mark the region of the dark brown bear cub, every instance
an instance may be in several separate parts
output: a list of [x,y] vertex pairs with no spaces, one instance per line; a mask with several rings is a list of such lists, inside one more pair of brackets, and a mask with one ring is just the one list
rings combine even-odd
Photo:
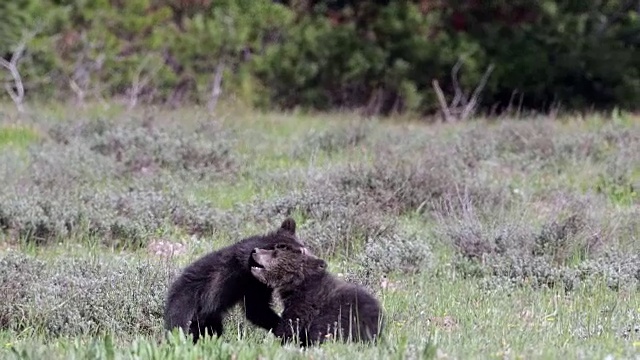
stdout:
[[182,273],[173,283],[168,292],[164,312],[165,329],[170,330],[176,327],[182,328],[185,334],[192,334],[194,344],[202,335],[216,333],[219,337],[223,331],[223,318],[228,309],[244,300],[244,309],[247,319],[256,325],[267,330],[272,330],[280,323],[280,316],[271,309],[273,289],[253,277],[250,270],[253,263],[251,255],[254,248],[274,249],[277,244],[282,244],[301,253],[306,253],[306,249],[295,233],[296,222],[288,217],[277,230],[262,236],[253,236],[204,256],[185,268]]
[[284,304],[282,319],[273,332],[285,343],[297,339],[302,346],[319,344],[333,337],[340,341],[373,341],[378,338],[381,328],[381,308],[378,301],[363,288],[334,277],[326,269],[327,265],[325,261],[299,249],[284,245],[280,245],[273,249],[256,249],[252,256],[256,263],[251,269],[252,274],[262,282],[278,292]]

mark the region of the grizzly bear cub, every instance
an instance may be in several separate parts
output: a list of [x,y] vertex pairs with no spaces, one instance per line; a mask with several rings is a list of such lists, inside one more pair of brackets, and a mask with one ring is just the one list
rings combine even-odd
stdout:
[[292,218],[286,218],[278,230],[265,235],[249,237],[234,244],[205,255],[184,269],[182,273],[172,284],[167,295],[164,315],[165,329],[170,330],[176,327],[182,328],[185,334],[192,334],[194,344],[203,335],[216,333],[219,337],[223,331],[223,315],[234,305],[244,301],[243,309],[248,320],[254,324],[267,330],[272,330],[280,323],[280,317],[271,307],[273,290],[252,276],[250,269],[253,262],[251,255],[255,247],[273,249],[277,244],[282,244],[301,253],[307,253],[306,249],[295,233],[296,223]]
[[282,319],[273,332],[284,343],[297,340],[301,346],[306,346],[320,344],[331,338],[341,341],[375,341],[379,336],[382,326],[381,308],[378,301],[362,287],[341,280],[331,275],[326,269],[327,265],[325,261],[301,250],[281,243],[273,249],[255,249],[252,255],[255,262],[251,269],[252,274],[263,283],[276,290],[283,301],[284,307]]

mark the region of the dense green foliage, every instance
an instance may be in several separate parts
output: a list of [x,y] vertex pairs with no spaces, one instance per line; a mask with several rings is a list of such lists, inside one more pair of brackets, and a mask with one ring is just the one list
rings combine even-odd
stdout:
[[7,59],[25,34],[36,32],[28,41],[26,55],[19,65],[27,91],[27,99],[39,97],[82,100],[123,96],[132,104],[140,102],[167,102],[173,106],[187,101],[205,103],[210,99],[216,71],[222,70],[223,95],[257,106],[288,108],[300,106],[313,109],[363,108],[369,113],[415,112],[430,113],[438,108],[431,80],[437,79],[448,96],[456,91],[450,75],[452,67],[461,59],[460,88],[471,93],[490,64],[496,65],[481,98],[484,110],[519,108],[545,110],[555,106],[578,109],[619,107],[636,109],[640,99],[640,17],[634,1],[622,0],[581,2],[561,0],[529,1],[490,1],[456,0],[440,6],[437,2],[416,0],[361,2],[338,1],[278,2],[269,0],[233,1],[182,0],[80,1],[54,0],[19,0],[0,3],[0,54]]

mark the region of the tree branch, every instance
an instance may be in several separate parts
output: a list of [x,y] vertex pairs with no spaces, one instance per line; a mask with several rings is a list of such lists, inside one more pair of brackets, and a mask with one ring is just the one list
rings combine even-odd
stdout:
[[448,106],[442,90],[441,89],[436,79],[432,80],[432,85],[436,94],[443,114],[445,122],[450,122],[453,120]]
[[19,112],[23,112],[24,110],[23,102],[24,98],[24,87],[22,79],[18,69],[18,65],[26,48],[27,42],[32,38],[34,34],[26,34],[16,47],[9,61],[0,57],[0,65],[9,71],[13,79],[13,87],[8,81],[5,85],[5,88],[12,100],[15,104]]
[[477,86],[468,104],[465,106],[460,119],[465,119],[475,110],[479,96],[486,84],[490,75],[494,69],[494,65],[490,64],[480,81],[479,85]]
[[223,77],[224,63],[220,62],[216,67],[213,81],[212,85],[211,96],[208,103],[208,111],[213,112],[217,105],[220,95],[222,94],[221,85]]

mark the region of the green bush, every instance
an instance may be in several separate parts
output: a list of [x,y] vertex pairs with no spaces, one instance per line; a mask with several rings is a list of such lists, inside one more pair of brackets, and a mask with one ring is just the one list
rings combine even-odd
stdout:
[[272,47],[257,66],[258,76],[267,87],[271,95],[272,103],[286,108],[299,105],[322,109],[363,107],[368,106],[374,111],[432,110],[435,103],[431,91],[431,79],[438,76],[456,61],[452,51],[441,51],[446,45],[455,48],[455,44],[445,45],[450,39],[444,34],[429,38],[428,36],[438,21],[438,17],[421,15],[416,6],[408,2],[393,2],[387,6],[380,9],[379,14],[363,27],[351,22],[335,26],[324,16],[309,15],[302,17],[298,23],[288,29],[286,40],[279,46]]
[[283,7],[266,0],[256,1],[215,1],[211,8],[185,19],[182,24],[183,30],[174,29],[166,35],[167,50],[181,67],[179,71],[185,79],[191,79],[192,99],[205,103],[209,96],[217,66],[223,66],[224,70],[223,86],[226,92],[234,92],[250,101],[257,90],[250,79],[251,69],[248,64],[251,57],[260,55],[273,40],[291,20],[291,13]]
[[[548,0],[538,2],[522,1],[507,3],[500,0],[483,2],[481,7],[467,9],[466,18],[468,22],[466,32],[473,41],[481,44],[488,60],[496,63],[496,69],[488,85],[485,101],[489,104],[504,102],[517,91],[516,102],[522,93],[525,106],[539,108],[559,105],[572,108],[607,107],[618,105],[622,107],[637,107],[637,101],[640,95],[640,79],[637,35],[640,28],[639,12],[628,2],[618,0],[599,3]],[[453,7],[460,6],[461,1],[454,2]],[[490,18],[496,13],[502,16]]]
[[215,75],[221,68],[223,95],[262,107],[275,108],[349,109],[362,108],[369,114],[404,112],[432,113],[439,108],[431,82],[437,78],[447,96],[455,94],[455,85],[449,74],[459,58],[463,65],[459,81],[461,90],[471,93],[490,63],[496,66],[481,97],[481,109],[510,109],[516,106],[544,110],[557,105],[572,109],[612,108],[636,109],[640,95],[640,63],[637,46],[640,21],[638,11],[622,0],[582,4],[557,0],[506,2],[499,0],[477,3],[458,0],[422,12],[423,1],[363,2],[352,5],[341,2],[316,1],[312,7],[286,6],[270,0],[246,1],[184,2],[188,9],[169,1],[110,1],[22,0],[0,4],[0,54],[8,59],[25,32],[37,31],[20,66],[29,97],[45,96],[66,99],[71,95],[80,100],[104,97],[124,97],[130,102],[205,103],[211,99]]

